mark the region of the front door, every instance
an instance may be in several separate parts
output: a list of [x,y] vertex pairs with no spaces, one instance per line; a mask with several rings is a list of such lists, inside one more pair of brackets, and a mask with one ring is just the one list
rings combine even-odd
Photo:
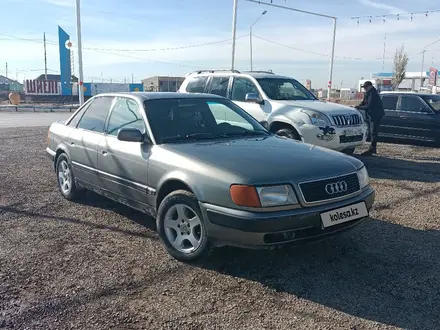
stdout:
[[270,106],[266,100],[263,105],[258,103],[252,102],[246,102],[245,99],[246,94],[253,93],[259,95],[262,100],[261,94],[256,86],[250,79],[241,77],[235,77],[233,81],[231,95],[231,100],[247,112],[257,120],[262,121],[266,120],[268,115],[270,114]]
[[104,137],[104,129],[106,118],[111,107],[113,97],[104,96],[102,97],[96,97],[87,108],[79,121],[77,128],[73,129],[68,139],[70,156],[75,177],[79,180],[95,186],[99,186],[99,179],[97,175],[97,169],[98,155],[97,153],[98,145]]
[[143,204],[148,204],[149,190],[147,184],[148,162],[151,145],[144,143],[120,141],[117,138],[118,131],[123,128],[134,128],[139,129],[142,133],[146,133],[146,126],[142,117],[140,105],[134,99],[118,96],[108,118],[105,137],[101,142],[98,149],[98,161],[99,175],[102,181],[103,188],[114,194],[126,199]]
[[438,123],[435,119],[435,114],[419,96],[415,95],[402,95],[400,105],[398,109],[399,111],[399,125],[406,136],[408,136],[413,139],[434,141],[436,137],[437,127]]

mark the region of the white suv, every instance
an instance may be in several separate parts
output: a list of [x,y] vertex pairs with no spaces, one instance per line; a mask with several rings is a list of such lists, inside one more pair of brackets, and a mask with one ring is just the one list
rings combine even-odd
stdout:
[[266,122],[270,131],[279,135],[350,154],[354,152],[355,147],[365,143],[367,136],[367,127],[360,112],[353,108],[339,104],[322,101],[318,99],[298,81],[292,78],[262,71],[242,72],[235,70],[203,70],[188,74],[178,92],[187,93],[209,93],[223,96],[228,98],[246,111],[260,122]]

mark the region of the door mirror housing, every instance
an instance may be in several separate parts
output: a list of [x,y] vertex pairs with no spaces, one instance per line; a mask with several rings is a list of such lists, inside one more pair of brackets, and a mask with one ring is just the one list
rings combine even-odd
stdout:
[[267,121],[260,121],[259,123],[268,131],[269,131],[269,125]]
[[245,102],[249,102],[253,103],[264,104],[264,100],[260,98],[260,96],[256,93],[247,93],[245,97]]
[[141,143],[146,141],[145,134],[142,133],[139,129],[133,128],[124,128],[119,130],[117,137],[117,139],[121,141],[132,142],[139,142]]

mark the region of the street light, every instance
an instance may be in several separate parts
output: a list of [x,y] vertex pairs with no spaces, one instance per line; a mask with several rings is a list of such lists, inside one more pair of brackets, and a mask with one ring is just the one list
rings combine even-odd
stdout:
[[[333,71],[334,57],[335,47],[336,31],[337,17],[322,14],[298,9],[269,3],[264,3],[260,1],[254,0],[246,0],[244,1],[252,2],[258,4],[275,7],[288,10],[316,16],[332,19],[333,21],[333,34],[332,47],[330,65],[329,74],[328,91],[327,100],[329,100],[330,96],[332,81]],[[235,27],[233,27],[234,30],[233,35],[235,40]],[[233,44],[235,48],[235,43],[233,43]],[[234,54],[235,49],[232,53]],[[238,0],[234,0],[235,2]]]
[[261,18],[261,17],[267,13],[267,10],[264,10],[258,18],[250,27],[250,66],[251,72],[253,69],[253,64],[252,47],[252,28]]
[[437,40],[429,44],[424,47],[423,46],[422,55],[421,71],[420,78],[420,88],[419,92],[421,92],[422,87],[423,83],[422,82],[423,76],[424,58],[426,50],[426,48],[435,44],[439,42],[440,42],[440,39],[437,39]]
[[81,106],[84,102],[83,80],[83,71],[82,52],[82,48],[81,29],[80,8],[80,0],[76,0],[76,11],[77,27],[77,31],[78,53],[79,75],[78,91],[79,99],[79,105]]

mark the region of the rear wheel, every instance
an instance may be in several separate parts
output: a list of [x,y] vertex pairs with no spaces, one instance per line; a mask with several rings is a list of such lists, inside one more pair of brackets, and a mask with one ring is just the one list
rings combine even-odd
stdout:
[[196,198],[192,193],[184,190],[178,190],[171,193],[164,198],[159,207],[157,217],[157,228],[159,236],[169,254],[179,261],[194,261],[207,255],[210,249],[204,220]]
[[301,139],[298,133],[295,129],[289,128],[282,128],[278,130],[277,129],[276,134],[280,136],[285,137],[292,139],[301,141]]

